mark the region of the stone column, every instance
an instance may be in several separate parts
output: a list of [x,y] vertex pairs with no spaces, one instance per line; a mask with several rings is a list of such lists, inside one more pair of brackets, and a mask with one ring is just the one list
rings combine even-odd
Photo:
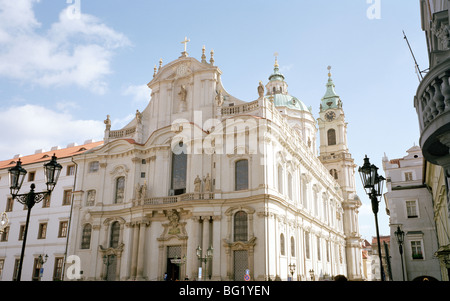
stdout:
[[144,268],[144,255],[145,237],[147,224],[144,220],[139,223],[139,240],[138,249],[137,268],[137,272],[136,279],[139,280],[143,280],[144,278],[143,274]]
[[[203,232],[202,239],[203,237],[202,246],[202,257],[206,257],[207,251],[210,246],[210,218],[208,215],[207,217],[203,217]],[[208,278],[208,274],[209,268],[208,270],[209,265],[209,261],[207,261],[206,264],[202,264],[202,272],[203,270],[202,276],[203,280],[209,279]]]
[[139,235],[139,227],[137,223],[132,224],[133,233],[132,252],[132,256],[131,271],[130,276],[131,280],[136,280],[137,270],[138,249]]
[[222,216],[218,215],[212,217],[213,224],[212,227],[212,233],[213,235],[212,240],[212,244],[214,251],[213,250],[212,272],[212,280],[215,281],[220,281],[221,279],[221,268],[220,270],[222,260],[221,255],[221,239],[220,235],[221,231],[221,217]]

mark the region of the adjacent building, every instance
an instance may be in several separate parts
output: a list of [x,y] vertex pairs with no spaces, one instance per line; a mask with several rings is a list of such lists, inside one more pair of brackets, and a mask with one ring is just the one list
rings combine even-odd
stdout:
[[418,86],[414,100],[414,106],[417,112],[420,130],[420,146],[426,161],[426,185],[431,189],[434,205],[434,217],[438,238],[438,248],[435,255],[439,260],[441,269],[442,280],[449,280],[450,260],[449,209],[450,156],[450,91],[449,87],[450,61],[449,16],[449,0],[420,0],[421,18],[422,29],[425,33],[429,60],[429,69]]
[[[76,180],[77,166],[73,160],[73,157],[103,144],[103,142],[86,141],[83,145],[70,144],[66,148],[54,147],[49,151],[37,150],[34,154],[25,156],[17,155],[11,159],[0,162],[0,211],[6,212],[9,220],[9,224],[0,236],[0,280],[11,281],[16,279],[19,265],[24,234],[27,212],[27,207],[12,199],[10,192],[9,183],[8,169],[16,165],[19,159],[22,163],[22,167],[28,170],[19,194],[29,193],[30,185],[34,183],[36,187],[35,191],[38,192],[46,190],[43,165],[51,159],[52,155],[56,155],[59,164],[63,166],[59,180],[51,196],[36,204],[31,211],[21,278],[22,281],[39,280],[54,281],[63,279],[64,265],[67,252],[70,229],[70,220],[72,209],[72,194]],[[42,265],[39,261],[39,256],[47,261]]]
[[[407,155],[402,158],[388,160],[386,154],[383,159],[383,167],[385,174],[387,191],[384,195],[387,213],[390,217],[389,222],[390,226],[391,262],[392,279],[396,281],[413,280],[423,277],[441,280],[439,261],[434,255],[438,248],[438,243],[433,211],[433,198],[424,180],[424,159],[420,147],[415,145],[407,150]],[[399,229],[404,232],[404,241],[402,246],[403,256],[401,256],[397,239],[395,233]]]

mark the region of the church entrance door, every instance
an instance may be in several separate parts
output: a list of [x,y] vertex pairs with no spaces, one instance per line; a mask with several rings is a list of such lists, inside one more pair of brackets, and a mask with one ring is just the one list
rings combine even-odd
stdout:
[[167,276],[167,280],[169,281],[173,281],[180,280],[180,265],[172,262],[173,259],[180,259],[181,257],[181,246],[169,246],[167,249],[167,272],[166,270]]
[[248,268],[248,251],[244,250],[235,250],[234,253],[234,280],[237,281],[244,281],[244,279],[245,273]]

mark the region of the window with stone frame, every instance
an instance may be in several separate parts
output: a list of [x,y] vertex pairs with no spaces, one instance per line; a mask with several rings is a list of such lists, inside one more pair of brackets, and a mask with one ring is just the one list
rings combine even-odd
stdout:
[[248,214],[244,211],[239,211],[234,214],[234,241],[244,241],[244,242],[248,240]]
[[419,240],[414,240],[416,241],[411,241],[411,247],[412,259],[423,259],[422,242]]
[[110,235],[110,242],[109,246],[112,248],[117,248],[119,245],[120,229],[120,225],[118,221],[116,221],[111,224]]
[[123,203],[124,199],[125,180],[125,177],[121,176],[121,177],[116,178],[115,183],[115,187],[114,204],[119,204]]
[[335,129],[329,129],[327,132],[328,145],[336,145],[336,133]]
[[85,224],[83,228],[82,234],[81,249],[88,249],[90,248],[90,244],[91,238],[92,228],[91,224]]
[[285,254],[285,238],[283,233],[281,233],[280,236],[280,253],[283,257]]
[[407,217],[410,218],[416,218],[418,217],[417,206],[417,202],[414,200],[410,201],[406,201],[406,205]]
[[235,162],[235,189],[236,191],[241,190],[245,190],[249,188],[248,185],[248,175],[249,177],[248,170],[248,160],[244,159],[243,160],[239,160]]

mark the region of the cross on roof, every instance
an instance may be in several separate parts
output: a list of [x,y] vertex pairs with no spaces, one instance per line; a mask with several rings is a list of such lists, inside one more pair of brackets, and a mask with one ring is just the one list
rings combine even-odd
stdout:
[[183,44],[184,44],[184,52],[186,52],[187,48],[187,43],[191,41],[186,37],[185,37],[184,41],[180,42]]

